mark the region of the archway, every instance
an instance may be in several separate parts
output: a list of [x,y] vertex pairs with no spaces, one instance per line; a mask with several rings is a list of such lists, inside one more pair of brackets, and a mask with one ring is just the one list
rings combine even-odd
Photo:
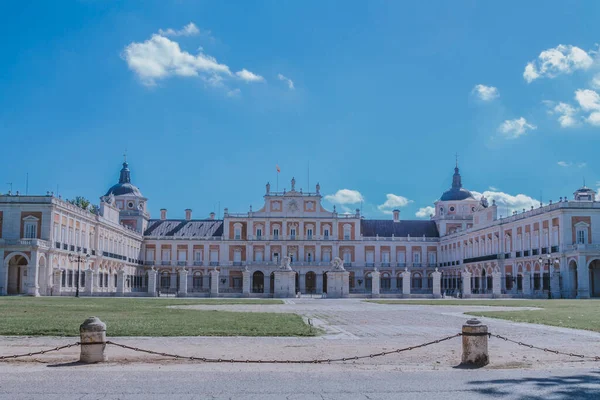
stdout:
[[316,275],[314,272],[310,271],[308,273],[307,271],[305,278],[305,282],[306,292],[309,293],[315,293],[316,291]]
[[261,271],[257,271],[253,273],[252,278],[252,293],[264,293],[264,275]]
[[600,297],[600,260],[596,259],[589,264],[589,273],[590,297]]
[[26,284],[28,259],[23,255],[19,254],[15,254],[8,260],[7,283],[7,294],[11,295],[22,294],[26,294]]
[[571,297],[575,297],[577,296],[578,286],[578,278],[577,263],[573,260],[572,259],[569,263],[569,277],[570,287]]

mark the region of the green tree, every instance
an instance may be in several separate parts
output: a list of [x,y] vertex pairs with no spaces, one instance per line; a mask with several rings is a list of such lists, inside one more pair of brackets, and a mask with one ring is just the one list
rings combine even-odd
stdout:
[[70,203],[80,208],[85,210],[89,210],[91,205],[91,202],[85,198],[81,196],[76,196],[75,199],[70,200],[66,200]]

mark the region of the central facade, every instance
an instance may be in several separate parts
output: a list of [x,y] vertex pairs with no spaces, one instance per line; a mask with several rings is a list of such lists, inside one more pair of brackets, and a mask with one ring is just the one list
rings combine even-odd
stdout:
[[[118,182],[102,196],[99,208],[94,214],[50,194],[42,196],[22,196],[17,193],[0,196],[0,294],[71,295],[79,287],[84,295],[138,295],[175,294],[185,296],[232,295],[271,296],[275,291],[277,271],[288,261],[294,273],[293,293],[316,294],[326,293],[334,259],[339,258],[348,274],[347,292],[351,295],[448,295],[587,298],[600,296],[600,203],[596,201],[594,191],[585,187],[578,189],[571,200],[560,198],[557,202],[499,217],[497,206],[463,188],[459,168],[455,168],[451,186],[435,204],[435,211],[429,220],[404,220],[396,209],[390,219],[365,219],[358,210],[350,214],[324,209],[319,183],[311,193],[297,189],[293,178],[290,191],[274,192],[267,183],[262,208],[241,213],[230,213],[226,207],[221,220],[212,213],[201,219],[193,218],[191,209],[185,210],[185,219],[169,219],[165,208],[160,211],[160,218],[151,219],[146,209],[147,200],[132,182],[128,165],[124,162]],[[68,257],[79,252],[91,255],[85,265],[78,265]]]

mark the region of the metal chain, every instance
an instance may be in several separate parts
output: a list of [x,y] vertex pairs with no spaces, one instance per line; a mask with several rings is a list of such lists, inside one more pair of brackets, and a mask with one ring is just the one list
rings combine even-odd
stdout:
[[0,356],[0,361],[9,359],[13,359],[32,356],[45,354],[51,352],[58,351],[67,348],[80,345],[80,341],[75,343],[68,344],[66,345],[60,346],[50,349],[34,352],[20,354],[14,355]]
[[247,360],[237,359],[211,358],[191,356],[183,356],[175,354],[154,351],[135,347],[108,341],[105,343],[126,349],[149,354],[178,359],[204,362],[211,363],[245,363],[258,364],[262,363],[269,364],[320,364],[325,363],[353,361],[362,359],[379,357],[391,354],[404,352],[428,346],[462,336],[462,332],[457,334],[440,339],[413,346],[361,356],[327,359],[299,360],[269,360],[251,359]]
[[563,355],[571,357],[575,357],[584,359],[590,359],[594,361],[600,361],[600,356],[586,356],[581,354],[571,353],[562,352],[557,350],[540,347],[507,338],[503,336],[489,333],[489,336],[504,340],[505,341],[517,344],[517,345],[552,353],[559,355]]

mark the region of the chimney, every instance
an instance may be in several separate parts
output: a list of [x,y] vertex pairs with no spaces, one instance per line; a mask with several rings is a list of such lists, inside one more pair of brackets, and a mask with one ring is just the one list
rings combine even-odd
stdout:
[[192,215],[192,210],[190,209],[186,209],[185,212],[185,219],[189,221],[190,219],[191,221]]
[[215,218],[215,214],[216,213],[212,212],[209,214],[210,220],[214,220]]
[[167,216],[167,209],[163,209],[165,208],[161,209],[160,210],[160,219],[162,220],[166,220]]
[[400,217],[400,210],[396,209],[394,209],[393,212],[393,221],[396,222],[400,222],[399,215]]

